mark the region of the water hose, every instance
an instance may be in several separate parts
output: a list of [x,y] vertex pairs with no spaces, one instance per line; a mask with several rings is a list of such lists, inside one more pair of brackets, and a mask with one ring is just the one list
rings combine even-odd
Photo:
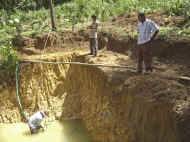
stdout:
[[19,63],[18,61],[16,64],[16,69],[15,73],[16,77],[16,96],[19,109],[19,111],[21,115],[21,117],[25,120],[27,120],[27,118],[22,105],[19,92],[19,66],[20,68]]

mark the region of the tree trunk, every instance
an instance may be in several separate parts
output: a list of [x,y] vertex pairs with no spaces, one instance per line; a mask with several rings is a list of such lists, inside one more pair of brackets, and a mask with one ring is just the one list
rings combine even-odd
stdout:
[[49,0],[50,11],[51,21],[52,27],[52,31],[56,31],[55,17],[54,13],[54,9],[52,0]]

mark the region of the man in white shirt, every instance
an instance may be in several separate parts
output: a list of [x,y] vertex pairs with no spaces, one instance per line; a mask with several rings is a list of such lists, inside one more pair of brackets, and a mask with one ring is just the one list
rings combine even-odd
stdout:
[[92,15],[91,19],[92,17],[92,23],[89,27],[90,31],[89,35],[90,41],[90,54],[96,56],[97,56],[98,48],[98,38],[97,40],[98,36],[98,32],[97,34],[98,30],[98,26],[97,17],[94,15]]
[[37,133],[39,129],[43,129],[44,131],[44,126],[42,125],[42,121],[47,117],[48,113],[46,111],[42,112],[44,111],[40,111],[38,112],[37,112],[31,116],[28,120],[28,124],[31,132],[31,134]]
[[138,28],[138,43],[137,41],[138,46],[137,48],[138,64],[137,69],[138,73],[142,73],[143,71],[143,61],[145,66],[145,71],[148,72],[150,71],[151,72],[153,71],[152,64],[152,57],[151,48],[152,42],[155,38],[157,35],[159,31],[159,27],[156,23],[151,20],[146,18],[145,13],[141,12],[138,15],[138,21],[139,19]]

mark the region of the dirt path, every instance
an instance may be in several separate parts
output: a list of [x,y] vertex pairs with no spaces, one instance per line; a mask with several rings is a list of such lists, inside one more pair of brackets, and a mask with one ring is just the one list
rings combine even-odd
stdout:
[[88,136],[85,131],[85,130],[80,121],[69,121],[61,123],[59,122],[53,122],[49,124],[47,129],[45,132],[41,132],[38,134],[30,136],[29,130],[26,124],[22,123],[10,124],[0,124],[0,141],[3,142],[47,142],[90,142],[90,140]]

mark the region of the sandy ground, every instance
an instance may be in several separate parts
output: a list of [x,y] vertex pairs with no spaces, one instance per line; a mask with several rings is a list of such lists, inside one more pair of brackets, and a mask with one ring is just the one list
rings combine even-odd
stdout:
[[34,135],[30,135],[29,129],[27,125],[23,123],[7,124],[0,124],[0,141],[3,142],[91,142],[90,139],[80,121],[68,121],[66,122],[61,123],[59,122],[52,122],[48,124],[48,127],[45,132],[39,132],[39,133]]

